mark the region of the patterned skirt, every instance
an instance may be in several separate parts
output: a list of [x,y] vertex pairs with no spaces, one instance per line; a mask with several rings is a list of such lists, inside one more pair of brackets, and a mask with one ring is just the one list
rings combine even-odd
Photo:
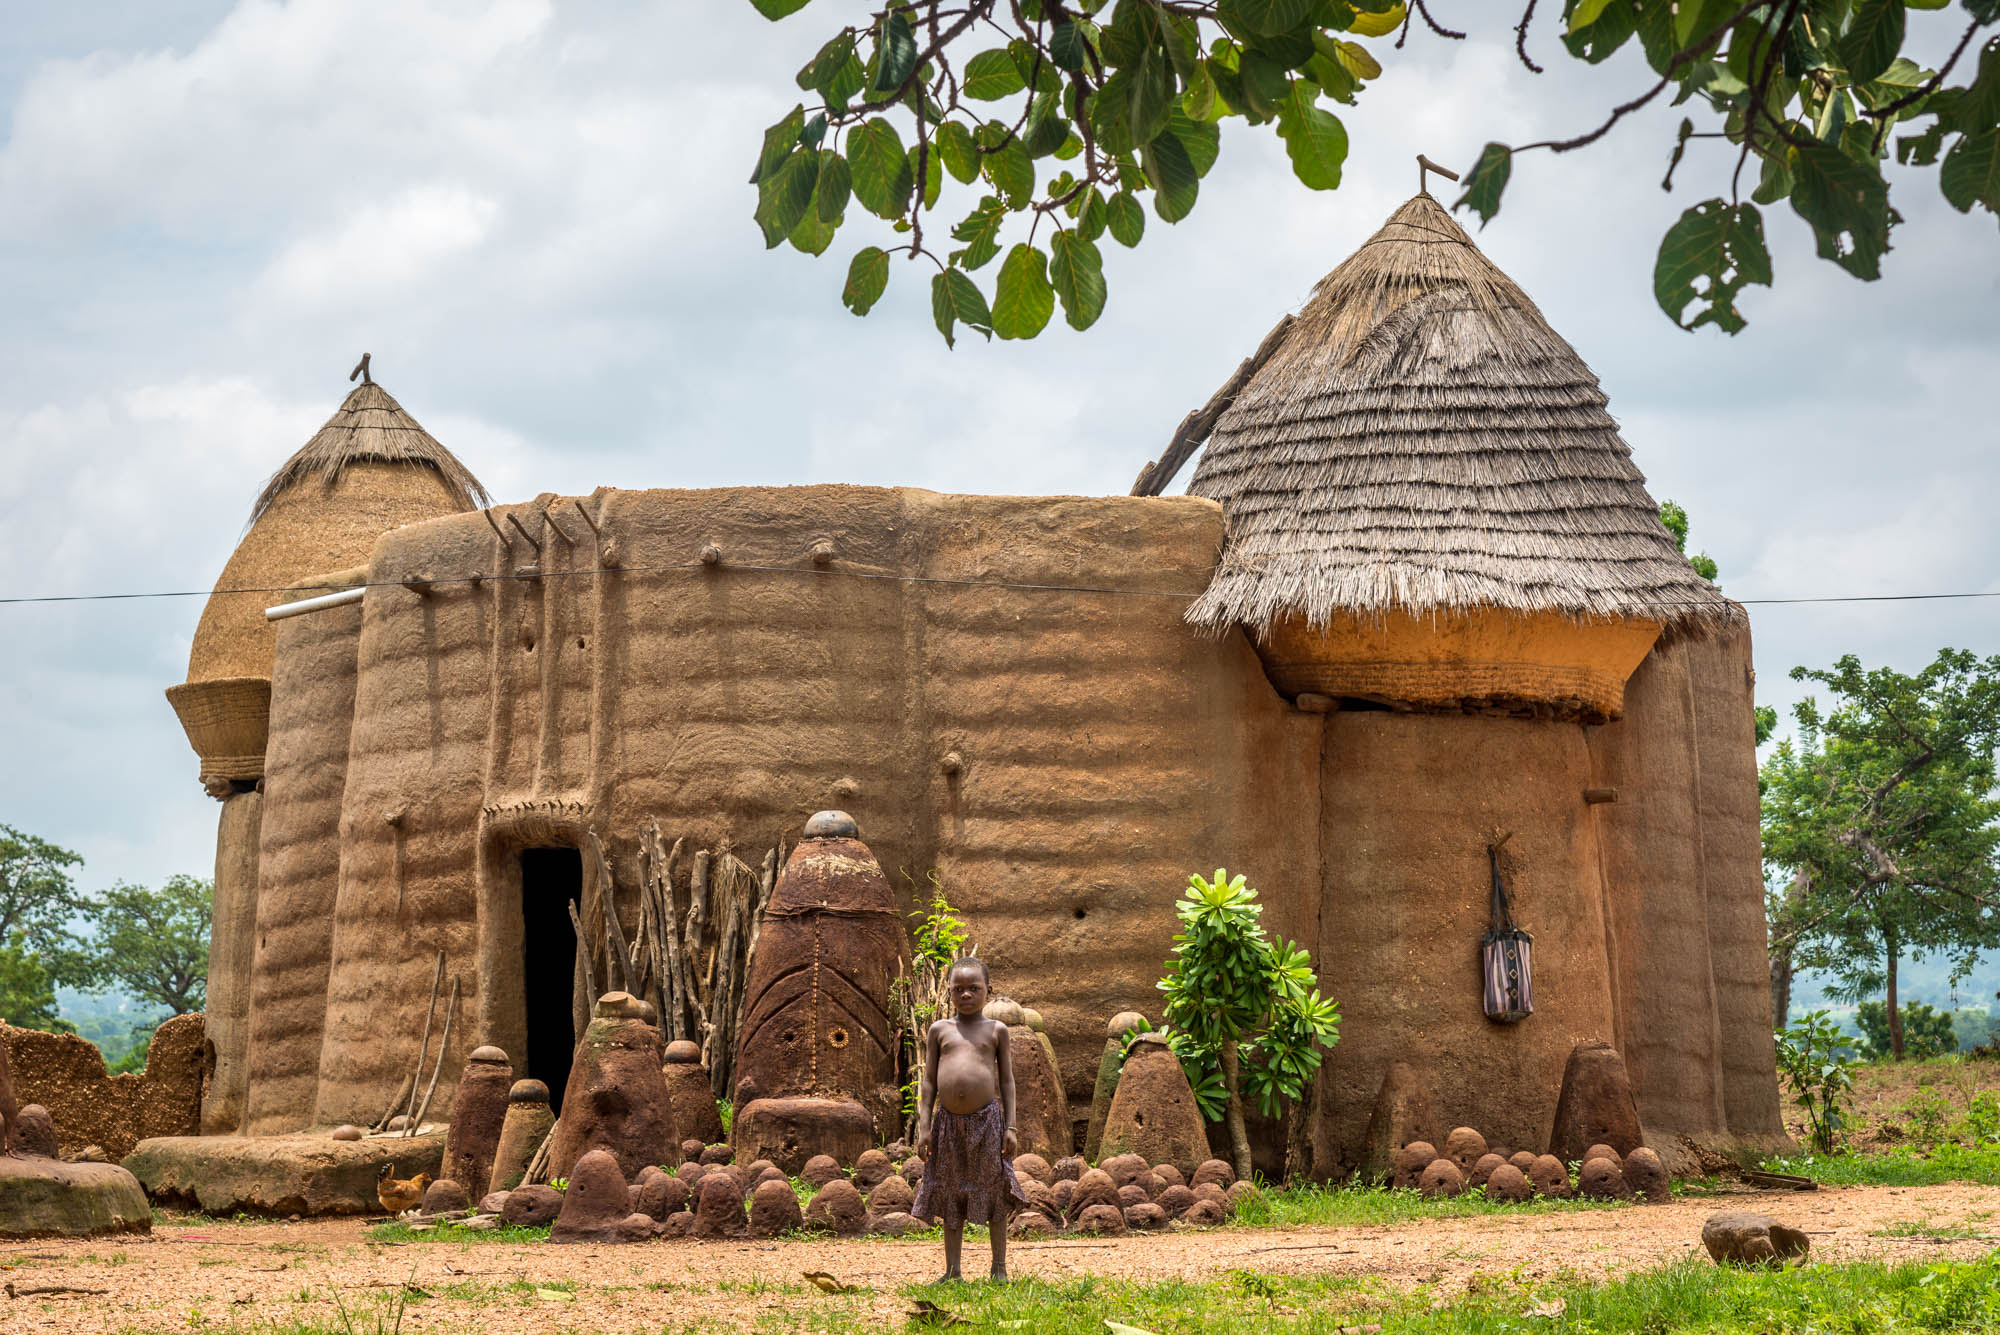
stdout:
[[996,1205],[1000,1207],[1003,1228],[1007,1213],[1026,1204],[1013,1165],[1005,1158],[1005,1118],[998,1099],[971,1114],[955,1114],[941,1108],[934,1112],[931,1129],[931,1151],[910,1213],[927,1222],[941,1222],[948,1227],[961,1227],[968,1221],[984,1223],[992,1219]]

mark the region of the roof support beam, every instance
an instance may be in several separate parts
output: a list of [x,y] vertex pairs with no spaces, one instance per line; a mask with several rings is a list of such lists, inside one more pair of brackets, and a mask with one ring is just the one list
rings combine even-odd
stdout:
[[1253,355],[1241,363],[1229,380],[1200,408],[1188,414],[1181,423],[1161,458],[1142,469],[1129,494],[1135,496],[1156,496],[1162,494],[1178,472],[1209,437],[1220,417],[1259,370],[1277,350],[1295,319],[1288,313],[1266,336]]

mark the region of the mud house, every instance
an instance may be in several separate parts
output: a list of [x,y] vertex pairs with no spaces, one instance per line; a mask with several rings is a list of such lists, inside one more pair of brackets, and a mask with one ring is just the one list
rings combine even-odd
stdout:
[[[1781,1137],[1771,1050],[1747,622],[1675,549],[1587,366],[1433,200],[1420,194],[1322,284],[1219,415],[1187,497],[1000,497],[852,486],[613,490],[481,508],[478,483],[379,387],[365,384],[271,484],[198,629],[187,683],[168,692],[221,800],[206,1132],[267,1134],[376,1118],[411,1064],[439,950],[468,1001],[445,1073],[486,1042],[560,1089],[571,1035],[572,903],[595,877],[637,877],[642,828],[754,850],[778,843],[824,806],[849,810],[906,901],[934,875],[969,920],[1004,989],[1042,1010],[1073,1096],[1084,1106],[1109,1015],[1150,1010],[1187,873],[1224,864],[1261,888],[1271,929],[1309,945],[1346,1022],[1323,1076],[1312,1135],[1322,1166],[1352,1164],[1384,1067],[1403,1059],[1425,1070],[1442,1115],[1527,1147],[1546,1137],[1564,1059],[1576,1042],[1603,1038],[1624,1052],[1650,1138],[1769,1143]],[[1536,940],[1536,1014],[1506,1026],[1483,1018],[1476,954],[1488,912],[1487,848],[1500,834],[1517,915]],[[333,589],[361,596],[267,623],[265,607]]]

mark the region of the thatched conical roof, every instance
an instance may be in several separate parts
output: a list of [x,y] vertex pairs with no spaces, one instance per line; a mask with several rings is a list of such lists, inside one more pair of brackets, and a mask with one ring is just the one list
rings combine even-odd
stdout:
[[1280,346],[1219,418],[1189,492],[1221,501],[1228,520],[1222,563],[1188,620],[1214,629],[1240,623],[1260,632],[1289,615],[1323,626],[1340,613],[1435,613],[1491,608],[1583,618],[1642,618],[1664,623],[1669,637],[1743,619],[1741,609],[1695,573],[1663,525],[1590,368],[1431,196],[1419,193],[1319,285]]
[[491,504],[485,489],[463,464],[415,421],[387,391],[373,382],[365,382],[353,390],[324,426],[270,477],[259,494],[250,520],[253,526],[283,491],[315,478],[323,489],[331,489],[346,469],[361,462],[419,465],[434,470],[458,502],[459,510]]

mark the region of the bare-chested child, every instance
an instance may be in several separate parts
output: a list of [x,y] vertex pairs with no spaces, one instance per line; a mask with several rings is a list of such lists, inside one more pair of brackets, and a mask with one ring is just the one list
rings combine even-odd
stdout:
[[1007,1224],[1012,1208],[1026,1204],[1011,1161],[1019,1146],[1015,1122],[1015,1093],[1005,1025],[984,1016],[991,979],[984,961],[969,956],[954,963],[946,978],[954,1015],[934,1022],[928,1030],[918,1113],[918,1152],[926,1164],[912,1212],[917,1218],[943,1223],[946,1254],[945,1280],[960,1279],[963,1230],[967,1221],[987,1223],[990,1231],[993,1281],[1005,1282]]

